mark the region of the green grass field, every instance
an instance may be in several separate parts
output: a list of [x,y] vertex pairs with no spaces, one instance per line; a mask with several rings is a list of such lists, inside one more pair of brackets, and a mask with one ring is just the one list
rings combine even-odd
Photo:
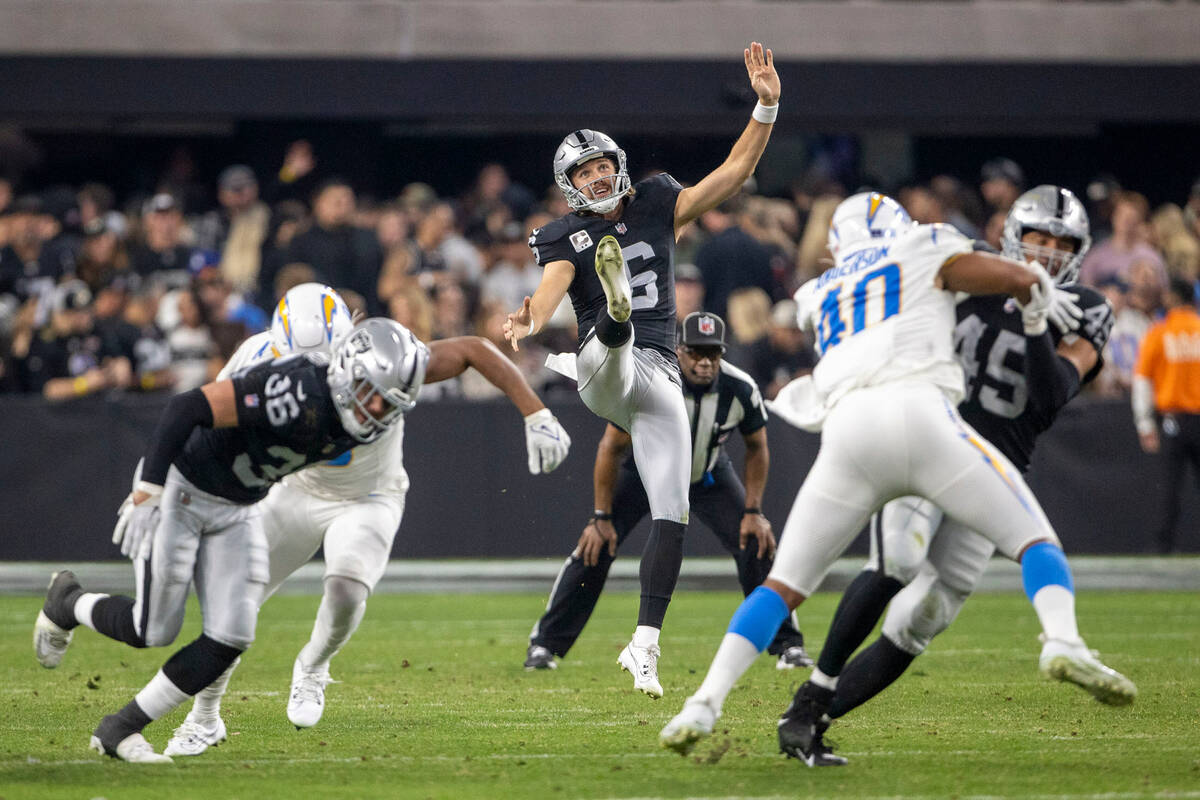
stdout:
[[[357,637],[335,661],[325,717],[316,728],[297,732],[284,717],[292,660],[309,633],[318,598],[283,595],[266,604],[260,619],[258,642],[243,660],[224,708],[231,740],[203,756],[162,767],[136,767],[98,756],[85,749],[90,732],[101,716],[123,705],[151,676],[171,650],[135,651],[81,628],[61,668],[45,671],[33,659],[29,636],[40,598],[0,598],[1,669],[6,678],[0,698],[0,799],[35,798],[436,798],[583,797],[1082,798],[1200,797],[1200,598],[1193,593],[1091,593],[1080,596],[1079,615],[1090,644],[1139,684],[1140,696],[1131,708],[1108,709],[1073,687],[1043,682],[1036,674],[1037,619],[1018,593],[972,598],[958,621],[892,690],[837,724],[830,734],[850,766],[813,771],[776,753],[775,720],[806,671],[779,672],[764,655],[731,695],[715,736],[686,759],[657,747],[657,732],[699,683],[738,598],[729,593],[678,594],[668,617],[660,672],[667,695],[657,703],[635,692],[614,662],[636,619],[636,595],[605,596],[579,646],[556,672],[527,673],[521,668],[527,634],[545,599],[535,595],[375,596]],[[800,611],[813,650],[818,649],[837,597],[821,593]],[[149,727],[149,740],[161,750],[183,710]],[[193,606],[180,643],[198,633]]]

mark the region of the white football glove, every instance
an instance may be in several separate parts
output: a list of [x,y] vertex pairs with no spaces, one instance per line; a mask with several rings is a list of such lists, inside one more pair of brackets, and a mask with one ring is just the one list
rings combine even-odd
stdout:
[[548,409],[544,408],[525,417],[525,430],[529,470],[531,474],[548,473],[554,470],[566,458],[572,441],[567,433]]
[[1022,314],[1024,331],[1027,336],[1039,336],[1046,331],[1050,307],[1055,295],[1055,286],[1051,277],[1040,263],[1031,260],[1026,266],[1037,275],[1038,282],[1030,288],[1030,299],[1028,303],[1023,304],[1017,299],[1016,303]]
[[1048,320],[1064,335],[1069,334],[1079,329],[1084,312],[1077,304],[1080,298],[1079,294],[1062,289],[1056,285],[1048,312]]
[[134,559],[147,557],[160,516],[160,504],[163,487],[143,481],[137,481],[134,486],[134,492],[143,491],[150,496],[139,503],[133,503],[133,492],[125,499],[119,509],[119,517],[113,533],[112,542],[120,547],[122,555]]

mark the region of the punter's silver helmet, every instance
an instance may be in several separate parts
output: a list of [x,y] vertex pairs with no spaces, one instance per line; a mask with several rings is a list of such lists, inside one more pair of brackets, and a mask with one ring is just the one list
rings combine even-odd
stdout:
[[[1077,277],[1081,263],[1092,242],[1088,216],[1084,206],[1070,190],[1052,185],[1040,185],[1020,195],[1011,208],[1006,218],[1001,239],[1003,255],[1024,262],[1035,260],[1041,263],[1059,285],[1071,284]],[[1061,239],[1071,239],[1076,244],[1073,252],[1023,243],[1022,238],[1027,232],[1037,230]]]
[[[403,325],[387,318],[372,318],[363,322],[335,345],[327,377],[333,400],[344,428],[356,439],[364,443],[374,441],[415,405],[424,378],[430,351]],[[378,393],[386,401],[383,413],[373,414],[367,407],[370,399]]]
[[[625,153],[612,138],[601,132],[585,129],[570,133],[560,145],[554,157],[553,170],[555,180],[572,210],[603,214],[615,210],[620,202],[631,190],[631,183],[628,173]],[[583,163],[601,157],[608,157],[617,165],[615,174],[597,178],[578,188],[572,182],[570,175],[576,167]],[[609,183],[611,190],[607,196],[599,199],[590,199],[584,190],[605,181]]]

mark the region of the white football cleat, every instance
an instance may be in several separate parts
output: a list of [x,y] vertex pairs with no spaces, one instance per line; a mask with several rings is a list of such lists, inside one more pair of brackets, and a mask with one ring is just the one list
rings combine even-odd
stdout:
[[661,652],[657,644],[644,648],[636,646],[631,642],[621,652],[617,662],[622,669],[632,674],[634,678],[634,688],[655,699],[661,698],[664,692],[658,678],[657,662]]
[[193,713],[189,713],[182,724],[176,728],[164,751],[165,756],[198,756],[211,746],[216,746],[227,739],[227,729],[222,719],[218,716],[214,723],[207,725],[198,720]]
[[326,686],[334,682],[329,673],[328,666],[312,671],[306,669],[298,657],[294,663],[291,690],[287,708],[288,720],[299,729],[314,726],[322,717],[325,701],[324,695]]
[[602,238],[597,246],[595,258],[595,268],[607,299],[609,316],[618,323],[626,322],[631,314],[631,289],[620,245],[613,236],[607,235]]
[[133,764],[154,764],[173,763],[172,759],[167,755],[156,753],[141,733],[133,733],[121,740],[111,752],[96,735],[92,735],[89,748],[103,755],[107,755]]
[[52,669],[59,666],[72,639],[74,631],[63,629],[48,618],[43,610],[39,612],[34,625],[33,642],[36,658],[43,667]]
[[664,748],[673,750],[682,755],[687,755],[698,741],[711,735],[716,720],[721,715],[705,701],[692,696],[686,701],[681,711],[660,731],[659,738],[660,745]]
[[1136,686],[1131,680],[1100,662],[1095,652],[1088,649],[1082,640],[1072,642],[1056,639],[1046,639],[1039,660],[1039,670],[1044,677],[1074,684],[1086,690],[1099,701],[1108,705],[1121,706],[1132,703],[1137,694]]

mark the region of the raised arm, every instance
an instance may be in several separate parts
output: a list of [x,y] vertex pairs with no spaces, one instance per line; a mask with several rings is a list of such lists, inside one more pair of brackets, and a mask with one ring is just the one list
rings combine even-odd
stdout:
[[735,194],[753,173],[769,139],[777,112],[780,93],[780,80],[773,63],[773,53],[757,42],[753,42],[744,52],[744,59],[751,85],[758,97],[758,102],[751,120],[722,164],[695,185],[681,191],[677,198],[674,223],[676,234],[687,224]]
[[546,264],[540,284],[532,297],[526,297],[521,308],[507,315],[507,319],[503,327],[504,336],[511,343],[513,350],[519,350],[517,342],[522,338],[532,335],[542,328],[557,308],[566,294],[574,278],[575,270],[571,261],[559,260]]
[[475,369],[509,398],[525,418],[527,452],[529,469],[532,474],[549,472],[556,468],[568,455],[571,439],[526,381],[518,368],[494,344],[480,337],[457,337],[449,339],[432,341],[429,345],[430,359],[426,369],[425,383],[435,383],[459,375],[469,367]]

